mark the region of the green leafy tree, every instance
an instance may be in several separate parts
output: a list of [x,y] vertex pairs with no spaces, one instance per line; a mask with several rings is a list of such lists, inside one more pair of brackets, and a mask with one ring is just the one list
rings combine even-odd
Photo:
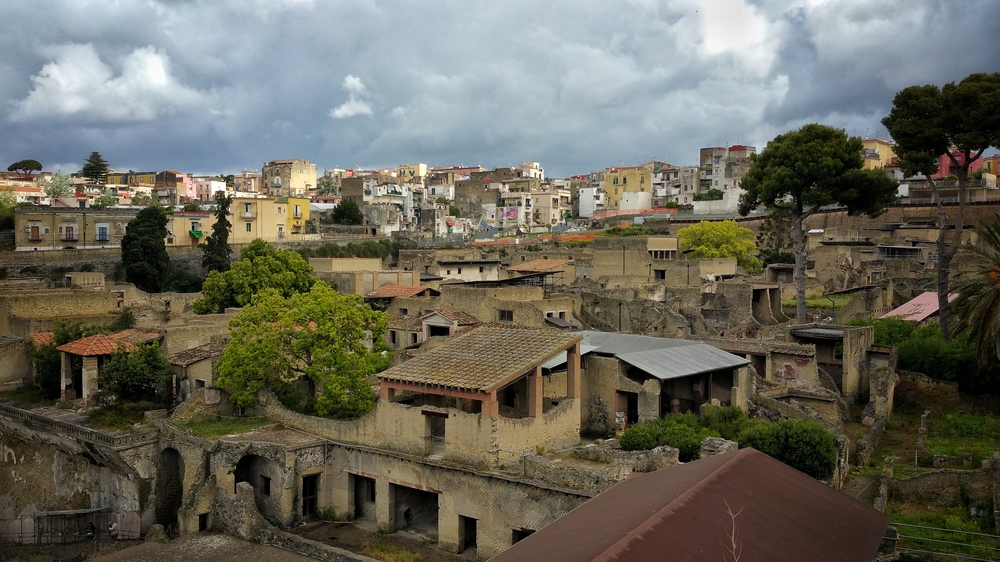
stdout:
[[980,367],[985,367],[1000,355],[1000,216],[991,224],[980,225],[976,230],[980,239],[985,244],[985,249],[969,245],[963,246],[962,253],[969,258],[969,266],[958,273],[955,284],[958,297],[949,306],[956,320],[953,330],[956,334],[967,334],[975,346],[977,359]]
[[222,313],[227,307],[242,307],[250,304],[254,296],[269,288],[275,289],[284,297],[308,291],[318,280],[312,273],[312,269],[299,253],[288,250],[279,250],[262,240],[256,239],[243,249],[238,260],[226,272],[214,271],[210,272],[202,287],[202,298],[193,303],[193,308],[196,314]]
[[884,212],[885,206],[895,200],[898,187],[882,170],[864,170],[861,153],[863,146],[860,137],[849,137],[841,130],[818,124],[809,124],[798,130],[774,137],[762,152],[751,157],[751,167],[741,181],[741,186],[745,191],[740,200],[739,213],[744,216],[761,204],[769,208],[782,208],[790,211],[795,259],[795,282],[797,302],[797,322],[806,323],[805,280],[806,260],[802,221],[825,205],[838,204],[845,206],[850,216],[863,214],[874,217]]
[[309,292],[284,296],[274,289],[263,291],[230,322],[231,341],[218,365],[218,384],[231,392],[231,400],[242,407],[256,403],[258,389],[282,387],[304,376],[315,385],[318,394],[314,407],[316,413],[325,416],[343,417],[364,415],[373,407],[375,398],[368,377],[386,364],[379,349],[369,350],[368,341],[381,342],[389,316],[373,310],[357,295],[343,295],[322,283],[315,283]]
[[170,262],[165,245],[167,217],[160,207],[145,207],[128,224],[121,245],[121,256],[125,269],[126,281],[134,284],[141,290],[152,293],[160,292],[163,281],[170,269]]
[[7,230],[15,228],[15,209],[17,205],[16,193],[14,192],[13,188],[5,186],[0,186],[0,229]]
[[318,194],[325,196],[332,196],[337,194],[339,190],[335,178],[327,176],[325,176],[318,178],[317,184]]
[[71,176],[62,174],[59,170],[52,175],[49,182],[44,187],[45,196],[51,198],[68,197],[74,194],[74,187]]
[[203,284],[202,280],[199,276],[185,268],[172,264],[169,272],[163,282],[161,288],[163,292],[192,293],[200,292]]
[[757,249],[754,239],[754,234],[752,230],[738,226],[737,222],[730,220],[716,222],[702,221],[694,225],[686,227],[678,231],[679,247],[682,252],[688,252],[688,257],[701,258],[736,258],[738,265],[752,275],[758,275],[762,270],[761,261],[756,257]]
[[125,350],[123,346],[119,351],[112,353],[110,361],[104,363],[98,373],[98,386],[100,390],[99,402],[105,406],[123,402],[156,401],[159,396],[161,400],[167,396],[166,385],[171,376],[169,362],[158,344],[140,344],[133,350]]
[[818,479],[824,479],[830,477],[835,469],[837,456],[836,441],[832,434],[821,425],[813,421],[783,419],[776,422],[749,426],[739,437],[740,448],[752,447],[806,474]]
[[42,170],[42,164],[36,160],[30,159],[25,159],[13,163],[6,169],[9,171],[17,171],[22,178],[28,178],[31,172],[38,172]]
[[343,198],[340,203],[333,211],[331,216],[334,223],[346,225],[359,225],[363,224],[363,215],[357,203],[353,199],[347,198]]
[[54,400],[60,398],[61,368],[61,354],[56,348],[56,344],[39,345],[29,342],[29,353],[34,365],[35,377],[34,381],[45,398]]
[[724,192],[721,190],[712,188],[706,191],[705,193],[694,196],[694,201],[709,201],[722,200],[724,197]]
[[793,244],[791,232],[791,216],[787,209],[775,209],[761,222],[756,239],[758,254],[764,265],[794,263],[795,257],[793,250]]
[[94,183],[101,185],[106,183],[109,170],[108,162],[103,158],[99,152],[93,151],[85,163],[82,170],[84,176],[89,179]]
[[201,211],[201,203],[194,201],[189,201],[182,206],[182,211],[189,212],[196,212]]
[[114,188],[107,188],[94,199],[91,205],[91,209],[102,209],[119,204],[119,199],[117,192]]
[[231,231],[231,223],[228,218],[230,207],[232,203],[232,197],[222,192],[217,192],[215,197],[216,207],[214,212],[216,219],[212,227],[212,234],[207,237],[202,248],[203,252],[202,267],[210,271],[224,272],[229,270],[232,250],[227,242]]
[[[902,170],[907,176],[922,174],[928,178],[938,207],[937,274],[937,288],[941,328],[947,337],[951,332],[948,306],[950,264],[961,241],[965,220],[969,167],[991,146],[995,146],[1000,140],[1000,73],[969,75],[957,84],[952,82],[939,89],[936,85],[912,86],[899,91],[894,98],[892,111],[881,121],[896,144],[895,150]],[[938,165],[942,156],[950,160],[956,173],[958,196],[958,208],[952,224],[956,226],[952,240],[948,242],[946,234],[949,218],[936,183],[929,177],[938,171]]]
[[131,199],[131,204],[135,206],[142,206],[146,207],[151,206],[158,206],[159,204],[158,200],[149,193],[143,192],[136,192]]

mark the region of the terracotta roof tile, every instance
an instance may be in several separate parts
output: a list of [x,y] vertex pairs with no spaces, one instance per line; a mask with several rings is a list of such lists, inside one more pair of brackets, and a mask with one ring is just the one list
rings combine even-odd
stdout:
[[134,350],[135,346],[129,342],[115,339],[107,335],[101,334],[90,336],[59,346],[58,350],[72,354],[86,357],[108,355],[120,349],[126,351]]
[[185,350],[174,354],[169,357],[169,362],[173,365],[185,367],[208,358],[221,355],[226,347],[224,343],[218,342],[213,342]]
[[40,333],[34,333],[30,334],[31,338],[36,345],[50,345],[54,343],[54,332],[42,332]]
[[508,271],[521,272],[540,272],[552,270],[566,265],[570,263],[570,260],[544,259],[538,259],[508,267]]
[[492,392],[556,355],[582,339],[581,335],[554,330],[526,328],[493,324],[487,324],[450,338],[448,342],[420,356],[384,371],[378,375],[380,380],[405,382],[424,385],[455,388],[477,392]]
[[441,309],[433,309],[432,311],[420,317],[421,320],[432,314],[437,313],[445,317],[461,326],[464,325],[472,325],[480,323],[478,319],[466,313],[459,311],[453,312]]
[[114,339],[134,344],[145,343],[149,343],[158,340],[161,336],[160,334],[151,332],[145,332],[135,329],[127,329],[121,331],[115,332],[109,335]]
[[403,297],[412,297],[429,290],[429,287],[419,286],[401,285],[389,284],[381,287],[365,295],[365,298],[380,298]]

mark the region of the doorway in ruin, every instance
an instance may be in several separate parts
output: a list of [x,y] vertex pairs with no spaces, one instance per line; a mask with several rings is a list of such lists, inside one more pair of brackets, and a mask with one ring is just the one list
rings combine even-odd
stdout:
[[301,493],[302,503],[302,513],[303,517],[307,517],[316,513],[318,507],[319,485],[319,474],[303,476],[302,481],[302,489]]
[[438,534],[438,494],[401,485],[391,484],[394,489],[395,530],[404,530],[428,537],[436,541]]
[[178,512],[181,506],[183,497],[183,460],[178,450],[171,448],[165,448],[159,455],[156,489],[156,504],[154,512],[155,522],[167,528],[176,525],[178,521]]
[[243,457],[239,460],[234,471],[234,493],[236,483],[247,482],[253,489],[255,504],[259,513],[268,521],[278,527],[282,527],[281,499],[282,489],[281,483],[284,479],[283,471],[273,460],[257,455],[251,454]]
[[449,414],[440,412],[426,410],[422,412],[425,418],[425,437],[428,442],[428,453],[432,455],[439,455],[444,454],[446,442],[445,438],[446,432],[446,422]]
[[474,553],[477,549],[477,519],[464,516],[459,516],[459,552],[468,553]]
[[353,482],[354,498],[354,516],[355,520],[375,521],[376,491],[376,482],[374,478],[366,477],[353,474],[349,474]]

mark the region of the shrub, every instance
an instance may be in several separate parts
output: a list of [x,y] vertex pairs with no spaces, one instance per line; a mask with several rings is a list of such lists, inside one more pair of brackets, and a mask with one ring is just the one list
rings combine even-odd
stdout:
[[736,406],[713,407],[709,406],[705,408],[705,413],[699,420],[701,425],[719,433],[721,437],[730,440],[736,440],[741,432],[749,425],[751,421],[742,409]]
[[823,479],[831,476],[835,467],[837,458],[836,443],[833,435],[818,423],[809,421],[784,419],[773,423],[752,426],[744,430],[739,437],[740,447],[752,447],[780,461],[817,479]]
[[94,266],[90,263],[85,263],[80,266],[79,271],[82,272],[91,272],[95,271],[95,270]]
[[26,266],[19,269],[19,273],[23,275],[33,275],[37,274],[39,270],[36,266]]
[[645,425],[634,425],[625,430],[620,439],[620,445],[623,450],[630,451],[639,451],[651,449],[657,447],[657,440],[650,428]]

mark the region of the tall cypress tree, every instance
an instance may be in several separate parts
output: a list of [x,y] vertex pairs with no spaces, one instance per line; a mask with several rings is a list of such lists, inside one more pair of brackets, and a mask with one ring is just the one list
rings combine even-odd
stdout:
[[231,223],[228,218],[228,214],[233,198],[222,192],[217,192],[215,197],[216,203],[215,216],[216,220],[212,228],[212,234],[207,237],[203,246],[203,252],[202,267],[206,268],[209,272],[214,271],[224,272],[230,270],[230,257],[232,250],[228,244],[228,240],[231,229]]
[[159,206],[145,207],[128,224],[121,245],[121,253],[127,282],[135,284],[141,290],[152,293],[160,292],[162,283],[170,269],[170,260],[165,247],[167,217]]

